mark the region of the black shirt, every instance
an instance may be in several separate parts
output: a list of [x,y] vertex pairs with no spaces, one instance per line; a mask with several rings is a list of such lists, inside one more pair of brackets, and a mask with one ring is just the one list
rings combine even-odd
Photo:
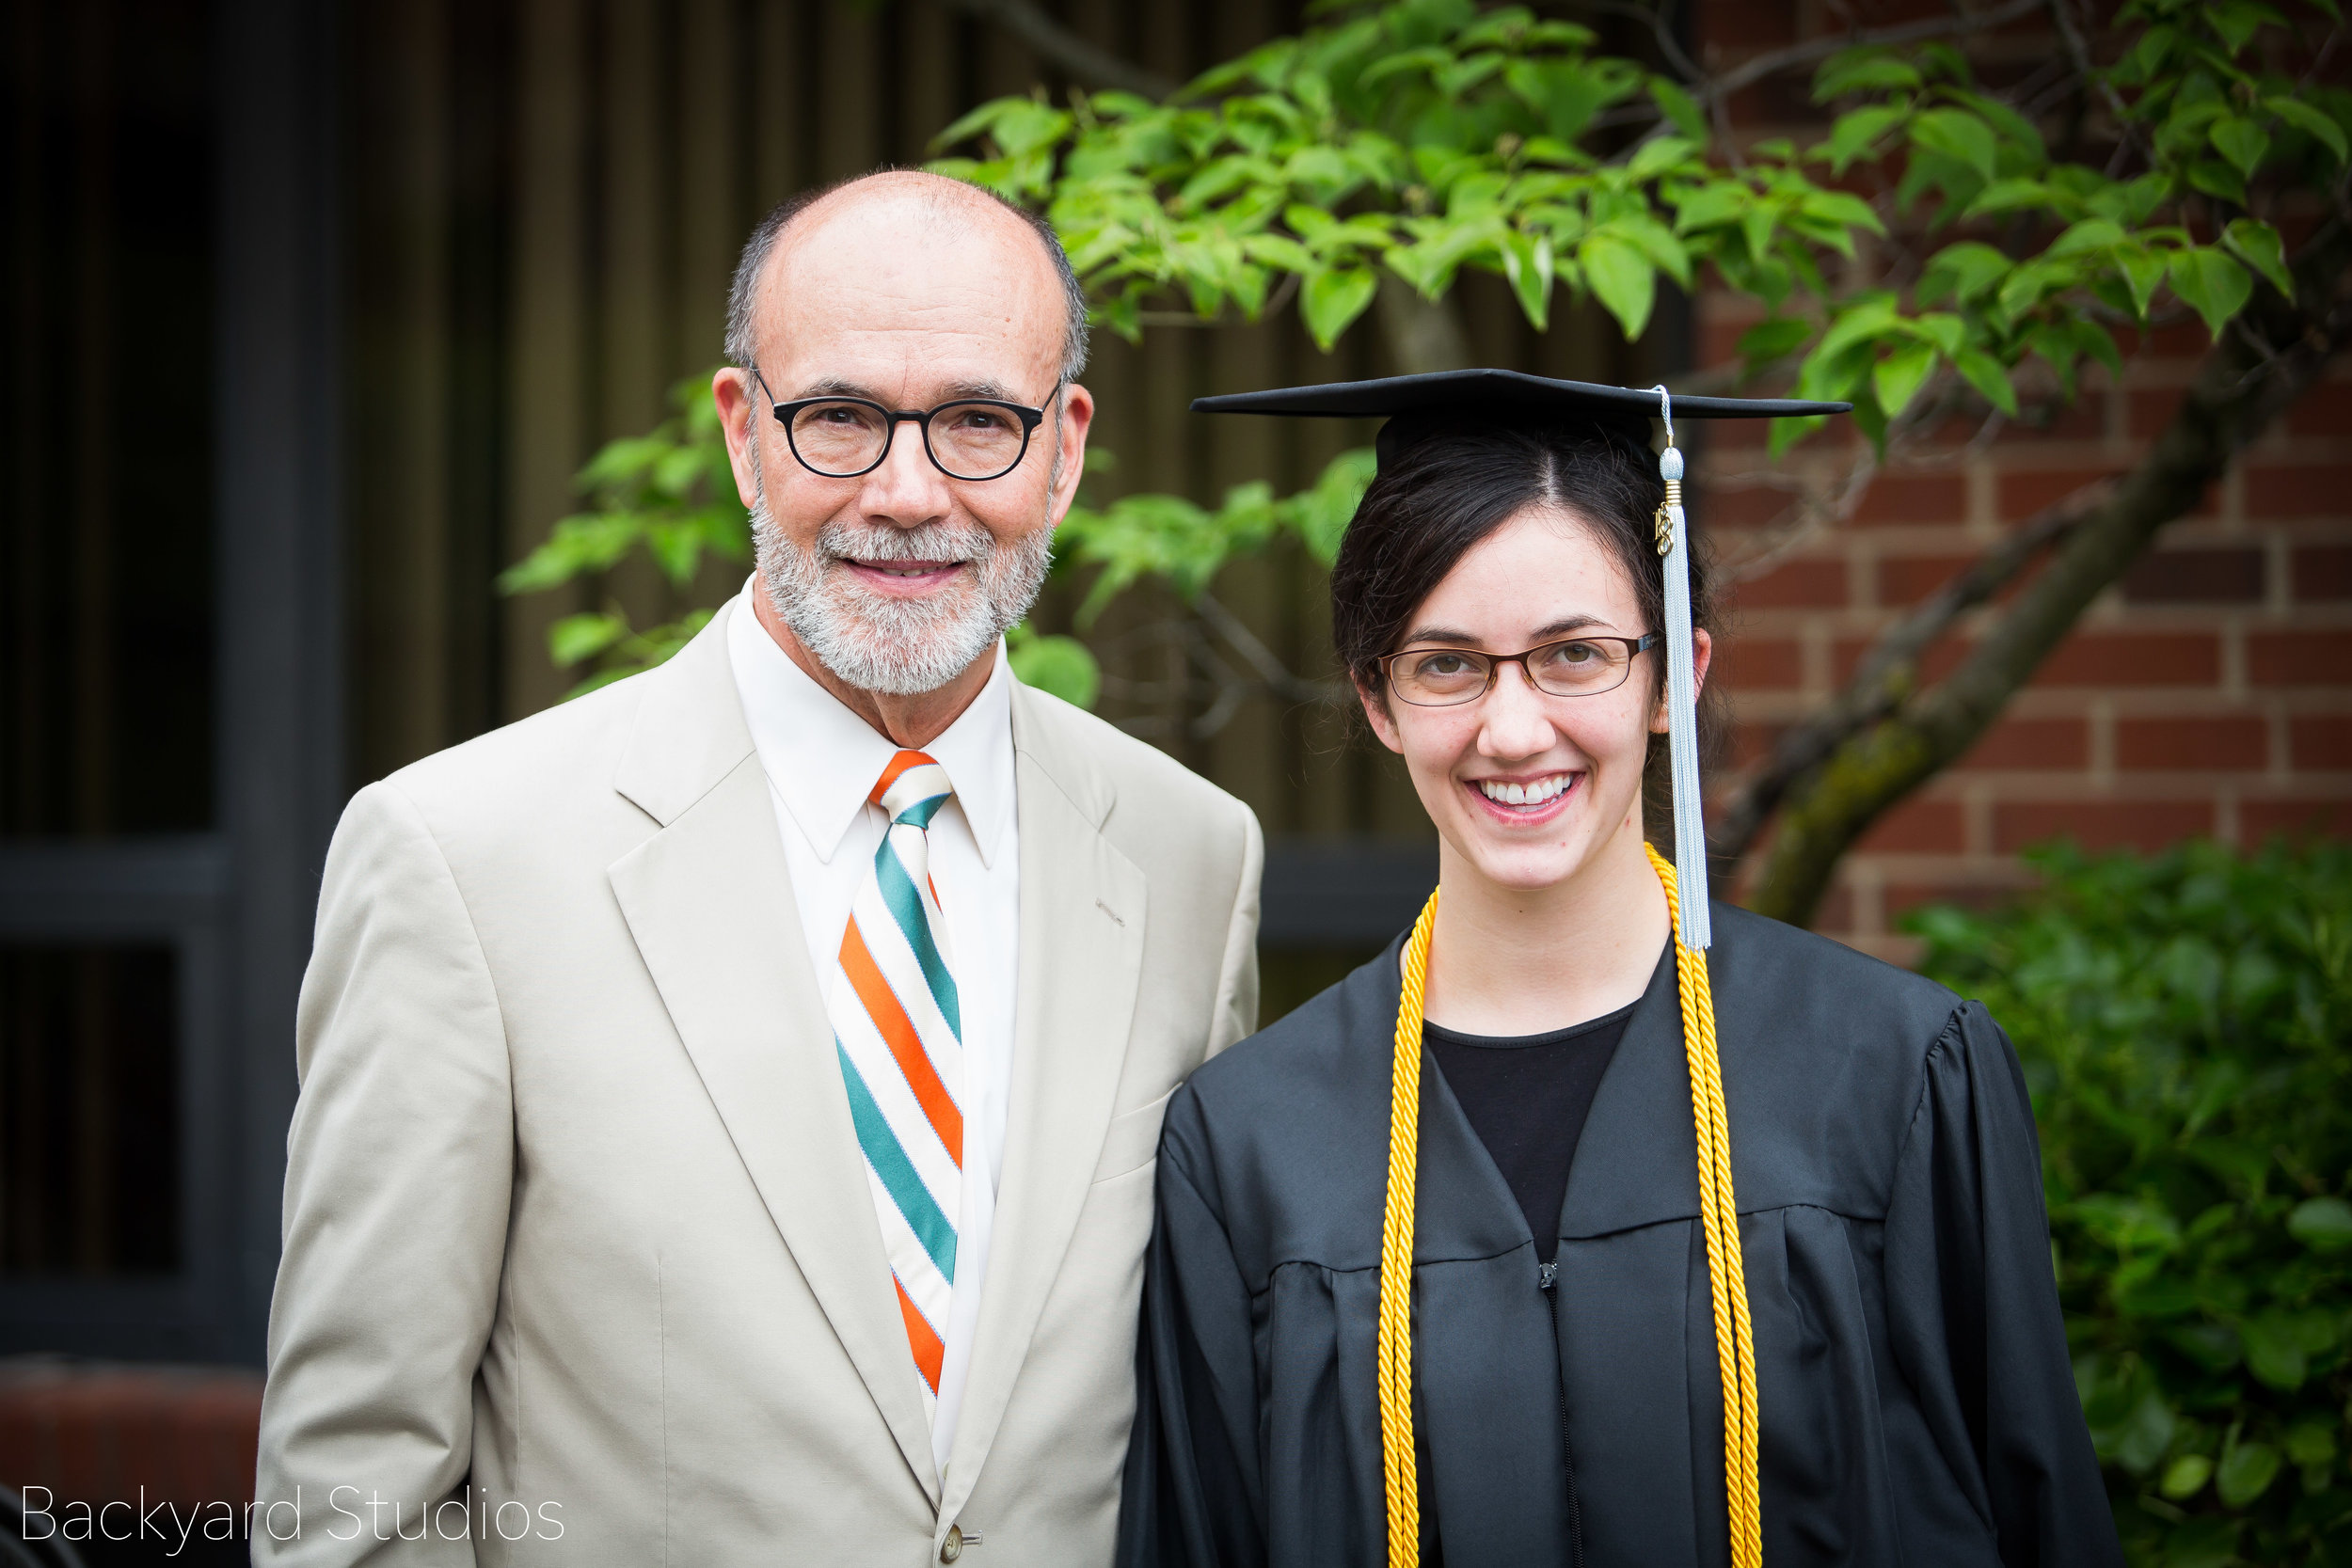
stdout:
[[1636,1003],[1611,1013],[1561,1030],[1522,1037],[1472,1037],[1426,1022],[1423,1037],[1456,1101],[1523,1211],[1540,1262],[1553,1262],[1569,1170],[1594,1096],[1613,1056]]

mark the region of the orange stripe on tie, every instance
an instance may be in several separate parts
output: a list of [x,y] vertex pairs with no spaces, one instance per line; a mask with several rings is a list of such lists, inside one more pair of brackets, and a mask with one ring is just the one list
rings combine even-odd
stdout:
[[914,1358],[931,1391],[937,1395],[944,1362],[944,1343],[916,1307],[894,1274],[894,1283]]
[[961,1112],[942,1084],[906,1012],[870,956],[853,915],[846,927],[839,957],[845,972],[865,1008],[899,1066],[923,1110],[956,1164],[961,1168],[963,1132]]
[[868,803],[879,806],[884,795],[899,776],[913,768],[935,765],[934,760],[922,752],[911,750],[900,750],[893,757],[869,793]]

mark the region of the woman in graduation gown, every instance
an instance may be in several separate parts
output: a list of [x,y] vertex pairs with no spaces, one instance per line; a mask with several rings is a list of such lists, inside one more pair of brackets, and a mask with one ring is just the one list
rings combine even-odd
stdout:
[[[1767,1564],[2099,1565],[2122,1560],[2073,1381],[2053,1278],[2032,1113],[2014,1052],[1987,1012],[1933,983],[1791,927],[1714,904],[1706,966],[1737,1230],[1708,1248],[1693,1081],[1665,865],[1645,846],[1645,820],[1666,821],[1666,587],[1655,542],[1663,489],[1648,436],[1657,395],[1478,372],[1207,401],[1211,411],[1385,414],[1378,471],[1344,539],[1332,581],[1334,638],[1375,735],[1401,756],[1439,834],[1439,889],[1425,947],[1417,1114],[1397,1111],[1405,942],[1200,1070],[1169,1101],[1161,1148],[1120,1552],[1128,1568],[1395,1563],[1634,1565]],[[1382,1251],[1399,1141],[1409,1149],[1409,1397],[1380,1402]],[[1689,677],[1702,681],[1709,652],[1704,583],[1692,583]],[[1730,400],[1674,400],[1675,416],[1748,411]],[[1755,1426],[1724,1403],[1742,1360]]]

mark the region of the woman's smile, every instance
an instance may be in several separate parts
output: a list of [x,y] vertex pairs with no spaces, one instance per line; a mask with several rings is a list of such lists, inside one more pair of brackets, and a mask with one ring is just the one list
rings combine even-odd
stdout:
[[1491,819],[1519,829],[1549,824],[1567,810],[1584,775],[1581,771],[1556,770],[1531,775],[1491,776],[1464,781],[1466,788]]

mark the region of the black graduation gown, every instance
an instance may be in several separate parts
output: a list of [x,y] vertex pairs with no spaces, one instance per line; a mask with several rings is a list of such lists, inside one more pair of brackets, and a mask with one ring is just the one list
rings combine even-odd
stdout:
[[[1716,905],[1711,971],[1759,1386],[1764,1563],[2099,1566],[2122,1560],[2078,1402],[2056,1296],[2031,1108],[2012,1048],[1983,1009],[1924,979],[1788,926]],[[1573,1563],[1649,1568],[1726,1563],[1721,1395],[1672,953],[1661,960],[1592,1103],[1560,1213],[1556,1323],[1520,1208],[1424,1053],[1414,1285],[1414,1370],[1426,1560],[1454,1565]],[[1170,1099],[1161,1148],[1119,1554],[1129,1568],[1376,1565],[1386,1557],[1374,1359],[1398,961],[1391,951],[1200,1069]]]

